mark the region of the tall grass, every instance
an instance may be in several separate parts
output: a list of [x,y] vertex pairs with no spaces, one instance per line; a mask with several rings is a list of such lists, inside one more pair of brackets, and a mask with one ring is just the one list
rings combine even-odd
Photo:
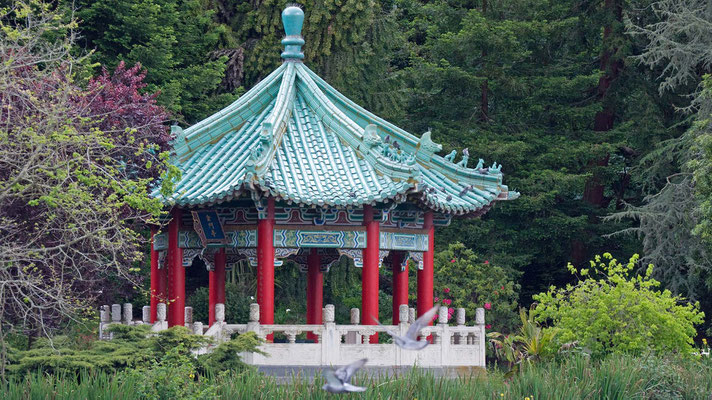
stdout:
[[[367,392],[349,397],[365,399],[526,399],[659,399],[708,399],[712,393],[712,366],[705,362],[672,358],[613,356],[596,363],[580,356],[557,362],[544,363],[522,368],[519,374],[508,379],[499,371],[452,379],[435,377],[430,373],[414,370],[398,377],[372,376],[361,374],[354,378],[354,383],[370,387]],[[14,378],[4,388],[3,399],[134,399],[141,392],[138,388],[147,384],[139,374],[85,374],[76,377],[32,374],[20,379]],[[202,387],[213,387],[210,391],[196,391],[194,398],[199,398],[208,393],[223,399],[324,399],[334,397],[320,390],[323,381],[319,376],[314,381],[305,376],[294,376],[289,383],[281,384],[274,378],[250,370],[240,373],[225,373],[200,378]]]

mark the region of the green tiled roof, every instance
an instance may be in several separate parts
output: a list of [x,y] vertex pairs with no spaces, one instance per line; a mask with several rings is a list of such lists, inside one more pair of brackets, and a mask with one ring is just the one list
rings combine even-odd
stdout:
[[[246,190],[268,194],[282,200],[305,206],[354,207],[388,201],[410,201],[440,212],[455,214],[478,214],[487,210],[495,200],[506,200],[518,197],[519,193],[510,191],[502,182],[501,166],[495,164],[485,169],[482,162],[473,169],[461,161],[455,164],[452,155],[445,158],[436,154],[442,147],[432,142],[428,131],[419,138],[370,113],[335,90],[301,62],[301,36],[291,34],[282,41],[286,46],[283,64],[235,102],[217,113],[185,130],[174,127],[173,160],[183,173],[174,194],[164,201],[182,206],[201,206],[228,201],[239,196]],[[291,6],[283,12],[284,25],[302,23],[293,19],[303,17],[301,10]]]

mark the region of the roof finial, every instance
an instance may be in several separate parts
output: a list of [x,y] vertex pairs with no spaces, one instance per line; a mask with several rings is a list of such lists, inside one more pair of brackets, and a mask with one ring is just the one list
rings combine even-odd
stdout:
[[304,19],[304,13],[301,8],[294,5],[290,5],[284,9],[281,15],[286,37],[280,42],[285,46],[285,50],[281,53],[281,57],[286,60],[300,60],[304,58],[304,55],[301,50],[301,46],[305,43],[301,35],[301,31]]

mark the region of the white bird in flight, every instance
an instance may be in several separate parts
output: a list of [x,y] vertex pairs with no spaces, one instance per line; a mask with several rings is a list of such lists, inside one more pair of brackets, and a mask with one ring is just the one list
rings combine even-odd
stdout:
[[324,375],[327,382],[322,388],[328,392],[333,393],[364,392],[367,388],[350,384],[351,377],[368,361],[364,358],[345,366],[343,366],[336,370],[328,370],[324,371]]
[[400,337],[397,333],[390,330],[383,325],[376,319],[374,319],[379,325],[385,328],[387,333],[392,336],[396,345],[403,349],[412,350],[421,350],[429,344],[427,340],[418,341],[417,337],[420,330],[428,325],[432,321],[440,306],[436,305],[421,316],[411,325],[405,335]]

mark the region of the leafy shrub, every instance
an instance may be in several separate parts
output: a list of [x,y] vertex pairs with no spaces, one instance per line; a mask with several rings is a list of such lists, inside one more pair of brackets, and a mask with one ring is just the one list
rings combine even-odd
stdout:
[[649,265],[644,275],[630,276],[638,260],[638,255],[634,255],[625,266],[610,255],[606,253],[590,261],[590,268],[577,269],[569,263],[569,270],[580,277],[578,283],[561,288],[550,287],[550,291],[533,296],[537,303],[535,310],[537,321],[548,321],[561,332],[557,336],[558,344],[577,341],[597,356],[610,352],[639,354],[650,349],[657,351],[674,351],[689,355],[692,351],[693,339],[696,335],[695,326],[703,321],[704,314],[698,310],[699,305],[689,303],[679,296],[673,296],[669,290],[656,290],[660,283],[651,277],[653,266]]
[[202,371],[216,373],[223,371],[233,371],[238,372],[246,369],[250,367],[241,360],[238,354],[244,352],[256,352],[264,355],[267,353],[261,352],[258,348],[262,341],[252,332],[247,332],[219,345],[210,353],[199,356],[198,360]]
[[216,387],[209,384],[208,380],[197,379],[197,371],[193,358],[186,354],[186,349],[182,344],[168,350],[159,361],[154,361],[148,368],[133,369],[126,371],[126,375],[130,380],[138,383],[134,389],[136,398],[147,399],[167,400],[176,399],[213,399],[216,395]]
[[517,372],[521,363],[533,363],[553,354],[553,349],[550,345],[556,336],[558,331],[554,329],[544,329],[535,321],[533,312],[527,313],[526,309],[520,308],[519,313],[520,319],[522,324],[518,331],[508,335],[497,332],[492,332],[487,335],[493,345],[498,358],[505,360],[512,367],[511,372]]
[[488,328],[497,329],[503,331],[511,331],[517,322],[517,302],[520,285],[515,282],[505,269],[491,264],[486,260],[480,262],[474,252],[458,242],[450,245],[447,249],[436,253],[434,258],[436,302],[440,302],[453,309],[464,306],[469,321],[474,321],[476,308],[483,306],[486,310],[486,319],[488,323]]
[[209,337],[193,335],[184,327],[175,327],[156,333],[151,333],[149,325],[130,326],[122,325],[114,325],[110,328],[115,338],[110,341],[94,341],[83,349],[66,345],[70,341],[60,339],[53,342],[40,342],[36,348],[22,351],[17,350],[12,352],[12,357],[7,368],[9,373],[19,376],[35,371],[53,374],[78,374],[82,371],[93,372],[112,372],[130,369],[146,369],[163,360],[166,354],[178,352],[176,356],[181,355],[190,359],[194,369],[202,371],[213,369],[217,371],[227,369],[244,369],[245,365],[240,359],[238,353],[248,351],[258,351],[259,339],[252,333],[247,333],[216,347],[214,352],[195,358],[191,352],[212,342]]

